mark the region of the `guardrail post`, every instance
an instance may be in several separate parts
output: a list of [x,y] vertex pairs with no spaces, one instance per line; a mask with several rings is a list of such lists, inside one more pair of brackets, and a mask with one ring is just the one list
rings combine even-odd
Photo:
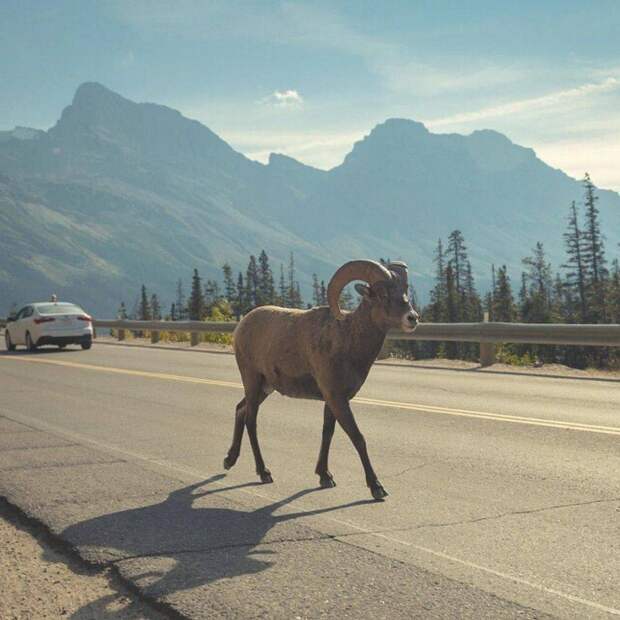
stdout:
[[125,340],[125,330],[121,328],[119,328],[117,332],[117,337],[119,341],[121,341]]
[[160,332],[158,331],[152,330],[151,333],[151,343],[153,343],[154,344],[159,342],[160,336]]
[[198,345],[199,343],[199,336],[200,336],[199,332],[191,332],[190,336],[191,340],[190,343],[192,347]]
[[[480,363],[481,367],[487,367],[493,365],[496,361],[496,348],[494,343],[488,342],[480,343]],[[483,318],[483,322],[489,322],[489,312],[484,312]]]

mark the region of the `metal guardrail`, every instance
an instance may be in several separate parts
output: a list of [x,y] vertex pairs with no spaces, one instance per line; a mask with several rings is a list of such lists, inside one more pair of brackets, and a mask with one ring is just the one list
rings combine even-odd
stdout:
[[[390,331],[386,337],[390,340],[420,340],[489,343],[519,343],[588,346],[620,346],[620,325],[608,324],[544,324],[482,322],[478,323],[421,323],[415,332],[409,334],[396,330]],[[237,322],[167,321],[101,320],[94,320],[95,327],[119,330],[141,331],[201,333],[216,332],[232,333],[236,327]]]
[[[498,343],[516,343],[587,346],[604,346],[615,347],[620,346],[620,324],[538,324],[487,322],[477,323],[421,323],[413,333],[405,333],[395,330],[388,332],[387,340],[476,342],[481,344],[481,364],[488,365],[494,362],[494,345]],[[126,331],[149,331],[152,342],[158,342],[160,332],[181,332],[190,333],[192,347],[199,343],[199,334],[208,332],[231,333],[237,327],[237,322],[103,320],[94,320],[93,325],[97,328],[116,330],[118,340],[124,340]],[[0,328],[7,322],[0,319]]]
[[[519,343],[588,346],[620,346],[620,324],[546,324],[481,322],[479,323],[421,323],[413,333],[405,333],[395,330],[389,332],[387,338],[391,340],[417,340],[489,343]],[[96,328],[134,331],[204,333],[210,332],[233,333],[238,322],[188,321],[149,321],[127,320],[104,320],[96,319],[92,322]],[[6,319],[0,319],[0,327],[5,327]]]

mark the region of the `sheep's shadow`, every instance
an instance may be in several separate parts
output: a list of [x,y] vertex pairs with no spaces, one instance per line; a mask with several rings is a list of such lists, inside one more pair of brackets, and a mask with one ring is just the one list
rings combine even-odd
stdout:
[[[200,487],[218,482],[225,475],[216,475],[205,481],[175,490],[162,502],[142,507],[107,514],[77,523],[66,528],[61,535],[74,546],[93,552],[103,552],[106,562],[122,569],[131,561],[131,578],[148,595],[160,597],[220,580],[264,571],[277,561],[277,547],[266,544],[280,539],[277,533],[267,536],[276,525],[305,516],[315,515],[374,502],[369,499],[322,508],[279,515],[274,514],[277,510],[306,495],[321,490],[314,488],[300,491],[288,497],[255,510],[229,508],[230,502],[218,502],[218,507],[194,507],[195,500],[237,489],[254,486],[261,483],[250,483],[225,487],[215,487],[199,492]],[[287,529],[285,539],[290,541],[291,532]],[[308,531],[300,530],[302,537],[308,535]]]

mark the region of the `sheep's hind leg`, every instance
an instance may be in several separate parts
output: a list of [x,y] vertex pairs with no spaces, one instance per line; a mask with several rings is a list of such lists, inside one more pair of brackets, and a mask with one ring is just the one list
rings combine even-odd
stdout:
[[328,405],[325,403],[321,447],[315,472],[320,478],[320,484],[321,488],[331,488],[337,486],[332,475],[328,469],[328,458],[331,441],[334,433],[336,420]]
[[246,399],[244,398],[237,404],[236,409],[234,430],[232,443],[223,464],[224,469],[228,470],[232,468],[238,459],[240,452],[245,423],[246,405]]
[[246,410],[245,423],[255,460],[256,468],[256,472],[259,476],[262,483],[273,483],[271,473],[266,467],[261,452],[257,435],[257,417],[259,406],[269,394],[263,390],[264,383],[262,377],[258,377],[247,390],[246,387]]

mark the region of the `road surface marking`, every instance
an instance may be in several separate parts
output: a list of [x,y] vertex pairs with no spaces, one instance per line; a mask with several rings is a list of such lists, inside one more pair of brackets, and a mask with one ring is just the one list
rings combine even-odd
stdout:
[[[435,557],[508,581],[588,607],[616,616],[620,616],[620,609],[607,606],[603,604],[536,583],[514,575],[500,571],[427,547],[386,534],[351,522],[326,515],[320,515],[319,519],[324,519],[356,530],[363,534],[383,539],[401,546],[405,546]],[[190,477],[197,482],[212,478],[214,474],[207,474],[197,469],[175,463],[165,459],[155,458],[142,453],[130,450],[65,429],[33,417],[1,407],[0,411],[4,411],[8,418],[14,421],[28,424],[40,429],[77,441],[88,444],[105,451],[116,453]],[[240,488],[235,491],[274,503],[280,500],[255,490]],[[227,483],[217,480],[210,482],[224,488]],[[284,512],[297,512],[290,508],[283,508]],[[474,587],[481,587],[473,583]],[[336,540],[341,537],[336,535]]]
[[[431,413],[496,421],[544,427],[620,436],[620,427],[605,426],[557,420],[553,420],[489,412],[444,407],[431,405],[376,399],[358,396],[351,401],[363,405],[375,406],[427,413]],[[237,389],[243,389],[242,384],[235,382],[156,372],[127,369],[73,362],[21,356],[0,356],[0,360],[8,360],[47,364],[96,371],[155,379],[216,386]]]

